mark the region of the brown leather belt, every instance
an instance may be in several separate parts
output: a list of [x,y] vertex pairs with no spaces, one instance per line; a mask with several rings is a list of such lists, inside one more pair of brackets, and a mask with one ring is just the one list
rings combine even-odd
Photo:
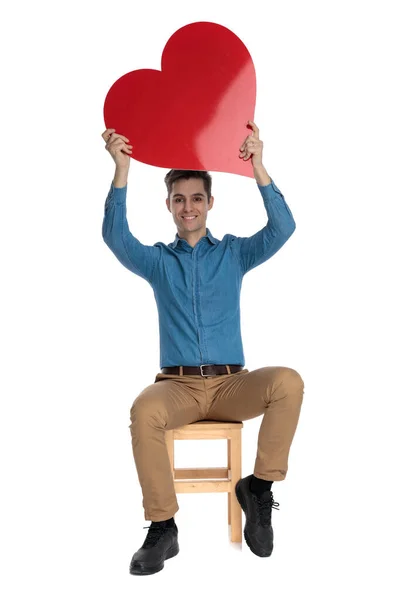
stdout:
[[224,375],[238,372],[244,368],[242,365],[201,365],[197,367],[195,366],[183,366],[165,367],[160,370],[164,374],[187,375],[200,375],[204,377],[207,377],[219,375]]

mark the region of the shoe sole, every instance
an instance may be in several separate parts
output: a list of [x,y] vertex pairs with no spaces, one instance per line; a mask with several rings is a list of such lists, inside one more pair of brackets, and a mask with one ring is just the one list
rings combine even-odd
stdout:
[[[250,540],[247,533],[246,528],[244,528],[244,535],[246,543],[252,552],[256,555],[260,557],[269,557],[272,553],[273,547],[269,553],[261,553],[255,549]],[[236,496],[243,511],[246,515],[245,507],[246,509],[246,503],[239,486],[240,479],[235,486],[235,490]]]
[[167,553],[163,561],[155,565],[149,566],[142,563],[135,563],[135,565],[130,568],[130,574],[135,575],[150,575],[156,573],[160,571],[164,568],[164,561],[174,557],[179,553],[179,545],[177,544],[171,548]]

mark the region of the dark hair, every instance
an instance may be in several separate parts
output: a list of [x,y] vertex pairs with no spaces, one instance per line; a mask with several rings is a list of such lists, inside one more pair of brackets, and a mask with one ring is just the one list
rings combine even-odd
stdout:
[[204,186],[207,196],[209,203],[211,195],[211,186],[212,180],[211,176],[207,171],[193,170],[180,170],[172,169],[165,175],[164,181],[167,187],[168,193],[168,197],[171,193],[173,183],[180,179],[187,179],[194,178],[203,180]]

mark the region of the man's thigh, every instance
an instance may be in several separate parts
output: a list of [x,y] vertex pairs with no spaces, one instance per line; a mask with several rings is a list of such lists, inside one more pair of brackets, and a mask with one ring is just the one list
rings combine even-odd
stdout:
[[179,378],[179,380],[169,379],[166,378],[158,380],[144,389],[136,398],[131,408],[131,419],[132,423],[151,424],[155,426],[159,426],[167,430],[176,428],[202,419],[204,414],[203,405],[205,405],[205,393],[202,399],[202,389],[197,383],[193,386]]
[[293,397],[301,395],[304,385],[302,378],[294,369],[277,366],[263,367],[252,371],[240,372],[226,379],[217,391],[207,415],[207,419],[238,421],[254,418],[264,413],[271,399],[276,399],[281,395],[293,395]]

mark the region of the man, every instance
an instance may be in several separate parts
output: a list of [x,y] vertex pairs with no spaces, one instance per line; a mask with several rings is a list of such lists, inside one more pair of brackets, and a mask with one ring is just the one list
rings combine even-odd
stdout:
[[295,230],[293,217],[281,193],[269,176],[262,162],[263,145],[256,125],[250,121],[251,133],[240,148],[240,159],[251,161],[268,217],[267,225],[250,237],[242,238],[227,233],[221,241],[213,237],[206,225],[208,212],[213,206],[210,174],[202,171],[170,171],[165,178],[168,194],[166,204],[177,227],[175,241],[167,245],[159,241],[152,246],[143,245],[129,230],[126,215],[126,196],[131,147],[127,138],[108,128],[102,135],[107,147],[116,164],[115,176],[106,200],[103,227],[103,239],[124,266],[147,281],[153,288],[159,316],[160,346],[160,370],[153,383],[142,391],[132,405],[130,426],[134,458],[142,491],[145,520],[152,520],[145,542],[133,556],[130,566],[130,574],[152,574],[164,568],[164,561],[179,553],[178,532],[173,515],[179,510],[165,440],[165,431],[200,420],[241,421],[264,415],[260,428],[254,473],[236,482],[236,495],[246,517],[244,532],[246,541],[252,552],[261,557],[270,556],[273,549],[272,508],[277,508],[271,488],[273,482],[284,480],[287,472],[289,450],[296,430],[303,398],[304,382],[295,370],[284,367],[264,367],[250,372],[245,368],[240,328],[240,290],[244,274],[266,261],[279,250]]

